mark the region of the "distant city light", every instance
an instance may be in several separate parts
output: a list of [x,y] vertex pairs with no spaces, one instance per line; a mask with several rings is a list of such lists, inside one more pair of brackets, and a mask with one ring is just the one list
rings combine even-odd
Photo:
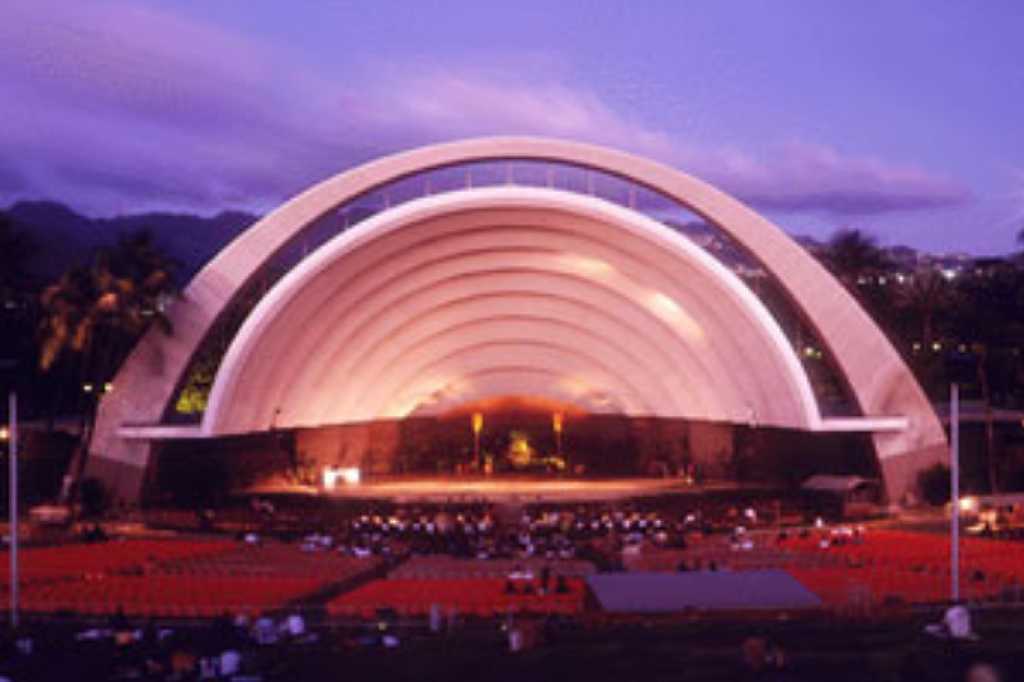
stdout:
[[112,383],[110,382],[106,382],[103,387],[104,393],[108,393],[112,391],[114,387]]
[[945,279],[950,281],[956,278],[958,272],[954,269],[948,268],[942,270],[941,273]]
[[940,342],[933,342],[932,346],[932,350],[936,352],[940,351],[942,348],[942,346]]
[[92,392],[94,387],[93,384],[89,383],[83,383],[82,388],[83,392],[87,393],[91,393]]
[[0,442],[4,442],[8,441],[10,437],[9,428],[6,426],[2,426],[0,429]]

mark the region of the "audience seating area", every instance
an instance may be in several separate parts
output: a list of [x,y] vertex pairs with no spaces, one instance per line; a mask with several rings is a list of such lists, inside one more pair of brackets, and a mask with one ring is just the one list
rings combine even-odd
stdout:
[[[489,617],[510,613],[559,614],[577,614],[583,610],[585,599],[584,576],[594,573],[596,569],[590,562],[579,560],[549,560],[538,558],[510,559],[468,559],[439,555],[411,556],[390,572],[386,579],[376,580],[334,598],[327,605],[328,614],[333,616],[370,618],[381,609],[390,609],[403,616],[426,616],[435,605],[446,615],[451,612],[472,617]],[[542,580],[545,574],[548,578],[547,588],[543,589]],[[561,577],[563,592],[555,591]]]
[[[790,533],[783,541],[773,532],[758,532],[745,535],[754,544],[750,550],[739,549],[728,537],[690,538],[688,549],[646,548],[638,554],[624,556],[624,564],[628,570],[649,571],[674,571],[685,565],[688,570],[745,570],[777,568],[786,570],[834,608],[875,606],[886,603],[939,603],[949,599],[951,582],[949,538],[943,535],[883,529],[872,529],[850,536],[825,529],[817,529],[804,535]],[[973,601],[1012,598],[1020,600],[1020,586],[1024,584],[1024,543],[976,538],[963,538],[961,543],[960,590],[962,598]]]
[[[267,610],[278,609],[295,600],[304,598],[330,585],[343,584],[380,566],[379,559],[361,559],[330,552],[312,554],[303,552],[295,545],[276,543],[253,545],[226,540],[134,540],[25,549],[21,554],[20,602],[26,611],[46,613],[65,612],[107,616],[121,610],[128,616],[182,616],[205,617],[244,611],[252,615]],[[8,562],[3,563],[3,594],[10,590]]]
[[552,561],[540,558],[519,559],[493,559],[485,560],[456,558],[444,556],[415,556],[389,573],[390,579],[439,579],[462,578],[505,578],[514,571],[519,570],[531,571],[536,577],[547,566],[553,575],[562,575],[568,577],[580,577],[593,574],[596,570],[592,563],[580,560],[562,560]]
[[327,607],[328,615],[371,617],[380,609],[392,609],[401,615],[422,616],[428,614],[435,603],[446,614],[453,610],[461,615],[488,617],[508,613],[575,614],[583,610],[585,590],[584,582],[578,578],[568,578],[565,582],[567,590],[564,594],[550,591],[542,595],[538,592],[539,580],[529,581],[531,593],[525,594],[521,590],[525,581],[514,581],[520,590],[513,594],[506,592],[507,579],[493,578],[447,579],[390,579],[373,581],[330,601]]
[[[829,604],[837,605],[864,600],[874,603],[901,601],[909,603],[941,602],[949,598],[951,586],[950,547],[948,538],[941,535],[889,530],[872,530],[854,542],[832,543],[822,548],[820,536],[787,540],[784,545],[789,561],[785,568]],[[961,597],[970,600],[996,599],[1024,582],[1024,543],[964,537],[961,544],[960,574],[959,578]]]
[[285,577],[265,578],[242,576],[218,578],[190,575],[158,575],[139,576],[110,575],[82,581],[62,582],[33,586],[25,590],[21,597],[25,610],[35,612],[55,612],[68,611],[81,614],[108,615],[120,610],[127,616],[213,617],[225,613],[243,612],[252,615],[268,610],[280,608],[288,602],[315,591],[321,584],[320,579]]
[[[75,578],[93,574],[112,573],[151,566],[165,561],[218,554],[234,546],[229,540],[157,540],[139,539],[91,544],[72,544],[38,548],[24,548],[19,552],[20,582],[27,585],[42,581],[60,578]],[[0,557],[0,577],[6,586],[10,581],[8,552],[4,551]]]
[[380,559],[375,557],[357,558],[333,551],[303,552],[294,544],[270,543],[256,545],[232,543],[228,549],[218,555],[201,555],[185,557],[165,563],[162,567],[162,572],[200,576],[240,576],[280,578],[289,577],[314,577],[325,581],[344,582],[362,573],[374,569],[380,565]]
[[[767,524],[750,524],[750,531],[723,532],[726,521],[676,521],[671,515],[649,516],[593,510],[566,522],[542,510],[515,522],[519,534],[492,531],[468,533],[435,530],[425,513],[405,522],[377,521],[365,514],[353,517],[351,528],[339,536],[300,541],[255,543],[209,538],[135,539],[23,549],[20,558],[22,606],[30,612],[112,614],[120,608],[129,616],[213,616],[227,611],[256,613],[285,607],[295,602],[319,603],[328,598],[327,611],[337,617],[370,617],[381,607],[417,617],[430,613],[433,605],[462,614],[485,616],[514,612],[573,614],[585,609],[584,577],[602,569],[644,571],[785,569],[834,609],[872,608],[880,605],[942,603],[950,598],[949,539],[943,535],[873,527],[862,531],[848,528],[789,529],[784,535]],[[1024,601],[1024,542],[966,537],[961,542],[961,595],[970,601]],[[483,538],[504,548],[503,558],[476,559],[465,556]],[[0,558],[0,597],[9,593],[9,568],[5,553]],[[466,529],[490,517],[481,514],[452,517]],[[552,547],[569,548],[570,558],[552,558]],[[542,575],[549,578],[547,590],[540,590]],[[735,512],[725,517],[738,525]],[[561,577],[564,590],[554,589]]]

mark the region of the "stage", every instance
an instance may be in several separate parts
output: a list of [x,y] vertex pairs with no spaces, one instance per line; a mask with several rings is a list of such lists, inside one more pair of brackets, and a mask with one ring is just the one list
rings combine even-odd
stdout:
[[385,500],[398,503],[466,501],[480,501],[516,503],[614,501],[651,497],[699,495],[729,492],[764,490],[761,486],[754,487],[742,486],[732,482],[713,482],[697,485],[680,478],[605,478],[599,479],[532,477],[391,477],[352,484],[338,484],[332,489],[314,486],[280,484],[260,486],[248,489],[245,493],[257,495],[299,494],[344,500]]

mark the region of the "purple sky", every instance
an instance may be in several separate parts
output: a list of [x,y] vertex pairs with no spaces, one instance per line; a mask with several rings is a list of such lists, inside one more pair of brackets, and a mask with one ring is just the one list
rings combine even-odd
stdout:
[[861,227],[889,245],[900,243],[934,251],[1009,252],[1024,218],[1024,3],[1018,0],[976,2],[715,0],[448,2],[389,0],[358,2],[194,2],[5,0],[0,6],[0,206],[24,198],[56,198],[94,216],[161,208],[208,213],[228,208],[264,211],[311,183],[376,155],[428,142],[482,134],[544,134],[601,143],[647,154],[711,181],[759,209],[791,232],[826,237],[838,227]]

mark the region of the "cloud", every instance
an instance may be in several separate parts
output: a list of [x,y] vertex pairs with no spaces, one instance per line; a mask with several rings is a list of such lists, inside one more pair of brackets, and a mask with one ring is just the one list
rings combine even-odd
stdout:
[[392,113],[393,122],[406,121],[426,138],[489,134],[511,131],[521,134],[540,134],[602,143],[651,156],[701,177],[761,209],[784,211],[822,211],[846,216],[958,206],[972,199],[969,190],[956,180],[907,164],[866,157],[844,155],[827,146],[792,141],[770,147],[762,157],[734,149],[707,149],[685,145],[664,131],[655,130],[616,114],[593,95],[555,84],[527,84],[483,78],[479,74],[449,70],[442,74],[421,75],[389,91],[384,108]]
[[656,158],[704,178],[760,208],[782,211],[823,211],[843,215],[907,211],[957,205],[969,200],[969,191],[954,180],[905,164],[844,155],[825,147],[791,141],[758,156],[750,151],[686,146],[678,136],[615,110],[594,93],[575,86],[565,69],[527,69],[547,77],[524,79],[501,65],[377,63],[364,70],[329,74],[313,69],[279,48],[151,7],[117,2],[52,4],[43,0],[8,0],[0,13],[0,81],[6,85],[5,123],[0,132],[0,201],[36,196],[56,197],[95,214],[159,207],[213,212],[228,207],[264,210],[315,181],[376,155],[424,143],[473,135],[502,134],[550,135],[610,145]]
[[900,211],[923,210],[962,205],[971,200],[971,193],[964,185],[951,178],[908,164],[893,163],[874,158],[842,155],[828,146],[790,142],[771,149],[769,160],[759,161],[740,153],[718,153],[696,158],[694,162],[704,175],[759,208],[782,211],[822,211],[835,214],[860,215]]
[[439,138],[495,134],[543,135],[600,142],[635,151],[664,157],[671,154],[675,146],[670,135],[618,114],[591,93],[573,88],[557,81],[523,80],[507,72],[495,73],[482,68],[447,66],[419,70],[387,80],[385,87],[370,87],[374,114],[362,123],[383,133],[403,128],[422,137]]
[[[1024,238],[1024,168],[1010,168],[1009,172],[1011,176],[1012,191],[1001,199],[1010,205],[1005,212],[1008,216],[1000,222],[1012,229],[1014,236],[1020,235]],[[1017,244],[1023,247],[1024,244]]]

